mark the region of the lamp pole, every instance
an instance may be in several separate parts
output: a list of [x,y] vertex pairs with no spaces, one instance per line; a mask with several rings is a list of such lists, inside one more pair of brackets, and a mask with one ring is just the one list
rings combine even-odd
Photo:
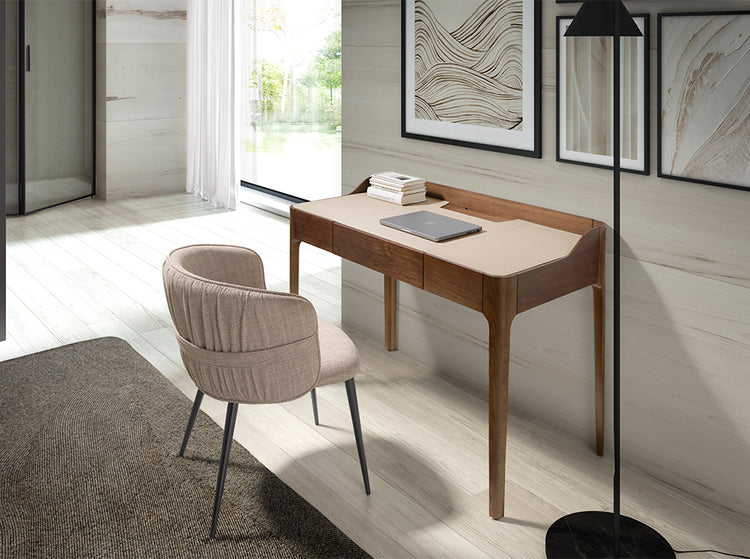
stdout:
[[621,162],[620,135],[621,126],[620,115],[620,9],[614,9],[613,58],[613,200],[613,317],[613,428],[614,441],[613,512],[613,550],[615,559],[620,557],[620,246],[621,242],[620,203],[620,166]]
[[670,544],[657,532],[645,524],[620,514],[620,289],[621,231],[620,214],[621,133],[620,108],[621,93],[620,64],[620,39],[624,36],[643,36],[620,0],[585,0],[565,33],[565,37],[612,37],[613,107],[612,137],[613,179],[613,267],[613,429],[614,441],[613,513],[590,511],[569,514],[556,521],[548,530],[546,537],[546,556],[551,559],[626,557],[636,559],[675,558],[675,554]]

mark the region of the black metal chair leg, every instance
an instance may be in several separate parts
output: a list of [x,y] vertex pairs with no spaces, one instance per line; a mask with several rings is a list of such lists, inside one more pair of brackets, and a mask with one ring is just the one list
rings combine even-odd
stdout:
[[313,388],[311,392],[312,405],[313,409],[314,421],[315,425],[319,425],[319,420],[317,403],[316,392],[315,388]]
[[351,415],[359,459],[361,467],[365,488],[366,494],[370,496],[370,487],[363,441],[355,384],[354,378],[345,381],[346,391]]
[[209,536],[209,539],[214,539],[217,526],[220,507],[223,493],[224,485],[235,425],[238,407],[238,403],[229,403],[227,409],[219,468],[212,520]]
[[181,447],[178,454],[179,457],[183,457],[191,433],[204,395],[202,391],[198,390],[195,398],[184,436]]

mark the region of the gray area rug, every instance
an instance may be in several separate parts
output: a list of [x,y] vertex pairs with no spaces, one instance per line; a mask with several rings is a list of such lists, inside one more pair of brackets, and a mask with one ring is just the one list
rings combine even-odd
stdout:
[[74,344],[0,363],[0,549],[2,558],[131,558],[236,557],[267,558],[370,557],[328,520],[237,444],[233,445],[216,540],[207,541],[223,430],[202,412],[198,418],[184,458],[176,457],[192,403],[128,344],[118,338],[102,338]]

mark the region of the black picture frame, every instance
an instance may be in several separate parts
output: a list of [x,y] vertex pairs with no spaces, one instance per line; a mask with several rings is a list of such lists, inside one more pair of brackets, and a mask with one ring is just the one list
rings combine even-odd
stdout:
[[[416,95],[415,52],[418,46],[415,37],[416,19],[416,4],[420,6],[420,17],[433,19],[427,23],[439,25],[435,29],[446,31],[437,18],[429,9],[429,0],[402,0],[401,59],[401,136],[408,138],[537,158],[541,158],[541,0],[516,0],[522,8],[521,44],[512,44],[516,48],[521,47],[523,64],[520,72],[521,92],[518,99],[507,101],[498,92],[510,89],[489,73],[483,73],[480,61],[472,66],[463,66],[457,61],[440,67],[442,84],[459,84],[459,88],[450,90],[476,94],[475,99],[481,99],[480,103],[470,105],[470,99],[454,95],[429,99],[429,95],[439,96],[449,89],[445,87],[431,88],[429,92],[420,85],[422,95]],[[469,50],[462,40],[447,34],[442,36],[464,51]],[[484,91],[471,90],[471,84],[476,83],[474,77],[490,88],[491,96]],[[482,18],[473,19],[469,15],[456,30],[463,29]],[[482,16],[499,17],[517,17],[517,11],[512,15],[491,12]],[[455,107],[471,107],[471,113],[455,114]],[[510,29],[508,24],[487,27],[499,31]],[[447,118],[437,112],[447,107],[452,111]],[[421,114],[433,118],[418,118],[416,106]],[[459,78],[469,75],[474,79],[464,81]],[[472,56],[480,52],[473,44]],[[506,103],[499,111],[495,111],[499,103]],[[426,49],[432,46],[419,44],[419,48]],[[432,79],[422,83],[435,83]],[[499,127],[491,122],[501,122]],[[487,100],[493,98],[494,105]],[[469,123],[473,120],[481,124]]]
[[[650,171],[650,60],[649,52],[650,36],[650,15],[647,13],[631,14],[644,35],[634,40],[639,41],[638,48],[638,83],[634,85],[637,105],[636,144],[636,158],[621,156],[621,170],[636,174],[649,175]],[[600,168],[612,169],[612,156],[599,155],[580,150],[576,150],[567,144],[565,131],[568,125],[563,106],[566,100],[565,89],[568,77],[561,67],[567,61],[563,58],[567,52],[560,40],[564,32],[565,21],[572,21],[573,16],[558,16],[556,20],[556,161]],[[621,71],[629,61],[623,59],[621,65]],[[606,78],[612,81],[611,71]],[[625,88],[626,80],[620,81]],[[623,94],[622,99],[627,98]]]
[[[750,26],[750,11],[740,11],[670,12],[657,14],[658,30],[657,53],[657,173],[659,177],[714,186],[750,191],[750,170],[737,160],[750,157],[750,146],[742,140],[742,133],[732,136],[733,125],[750,110],[750,86],[743,90],[719,86],[732,82],[725,72],[733,66],[732,62],[748,49],[733,49],[731,53],[717,59],[722,42],[731,43],[731,38],[737,33],[745,33]],[[665,51],[668,47],[671,53],[678,52],[689,36],[691,52],[687,53],[680,67],[687,70],[676,75],[674,60],[665,60]],[[690,57],[702,56],[695,48],[710,51],[712,64],[692,65]],[[712,111],[710,127],[700,126],[701,111]],[[685,20],[683,28],[665,29],[665,23]],[[729,21],[738,16],[743,19],[742,23]],[[680,115],[674,115],[677,110],[690,111]],[[686,102],[685,92],[690,93],[688,106]],[[738,66],[737,71],[742,72],[746,67]],[[690,119],[684,118],[689,113]]]

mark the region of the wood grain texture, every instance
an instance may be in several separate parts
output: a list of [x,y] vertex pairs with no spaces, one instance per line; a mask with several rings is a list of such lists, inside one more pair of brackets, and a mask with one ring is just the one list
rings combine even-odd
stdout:
[[387,275],[383,275],[384,285],[383,295],[384,301],[384,337],[386,350],[391,351],[396,350],[397,330],[396,332],[397,320],[397,280]]
[[425,254],[424,261],[424,289],[435,294],[477,311],[482,311],[483,281],[482,274],[430,256]]
[[468,211],[478,211],[506,219],[520,219],[579,234],[586,232],[592,227],[592,219],[568,214],[541,207],[533,206],[497,197],[482,195],[456,187],[451,187],[428,182],[426,184],[428,196],[439,199],[450,200],[452,205],[462,207]]
[[105,3],[97,2],[97,125],[96,152],[99,157],[97,172],[97,195],[103,199],[112,199],[184,191],[186,178],[186,80],[187,0],[116,0]]
[[337,223],[333,223],[332,240],[332,252],[341,257],[417,287],[423,287],[423,260],[422,253],[405,247],[394,244]]
[[510,362],[511,325],[517,310],[517,278],[485,278],[483,286],[483,312],[489,324],[489,493],[490,497],[489,514],[494,519],[502,518],[505,513],[505,479],[507,451],[508,409]]
[[584,235],[568,257],[521,273],[518,280],[518,312],[523,312],[551,300],[591,285],[599,281],[600,259],[604,255],[600,249],[600,242],[603,241],[602,232],[605,228],[603,224],[598,228],[592,229]]
[[296,225],[291,228],[290,233],[292,239],[307,243],[327,251],[332,251],[332,225],[330,221],[304,211],[301,211],[293,206],[290,209],[290,213],[293,217],[292,223]]

